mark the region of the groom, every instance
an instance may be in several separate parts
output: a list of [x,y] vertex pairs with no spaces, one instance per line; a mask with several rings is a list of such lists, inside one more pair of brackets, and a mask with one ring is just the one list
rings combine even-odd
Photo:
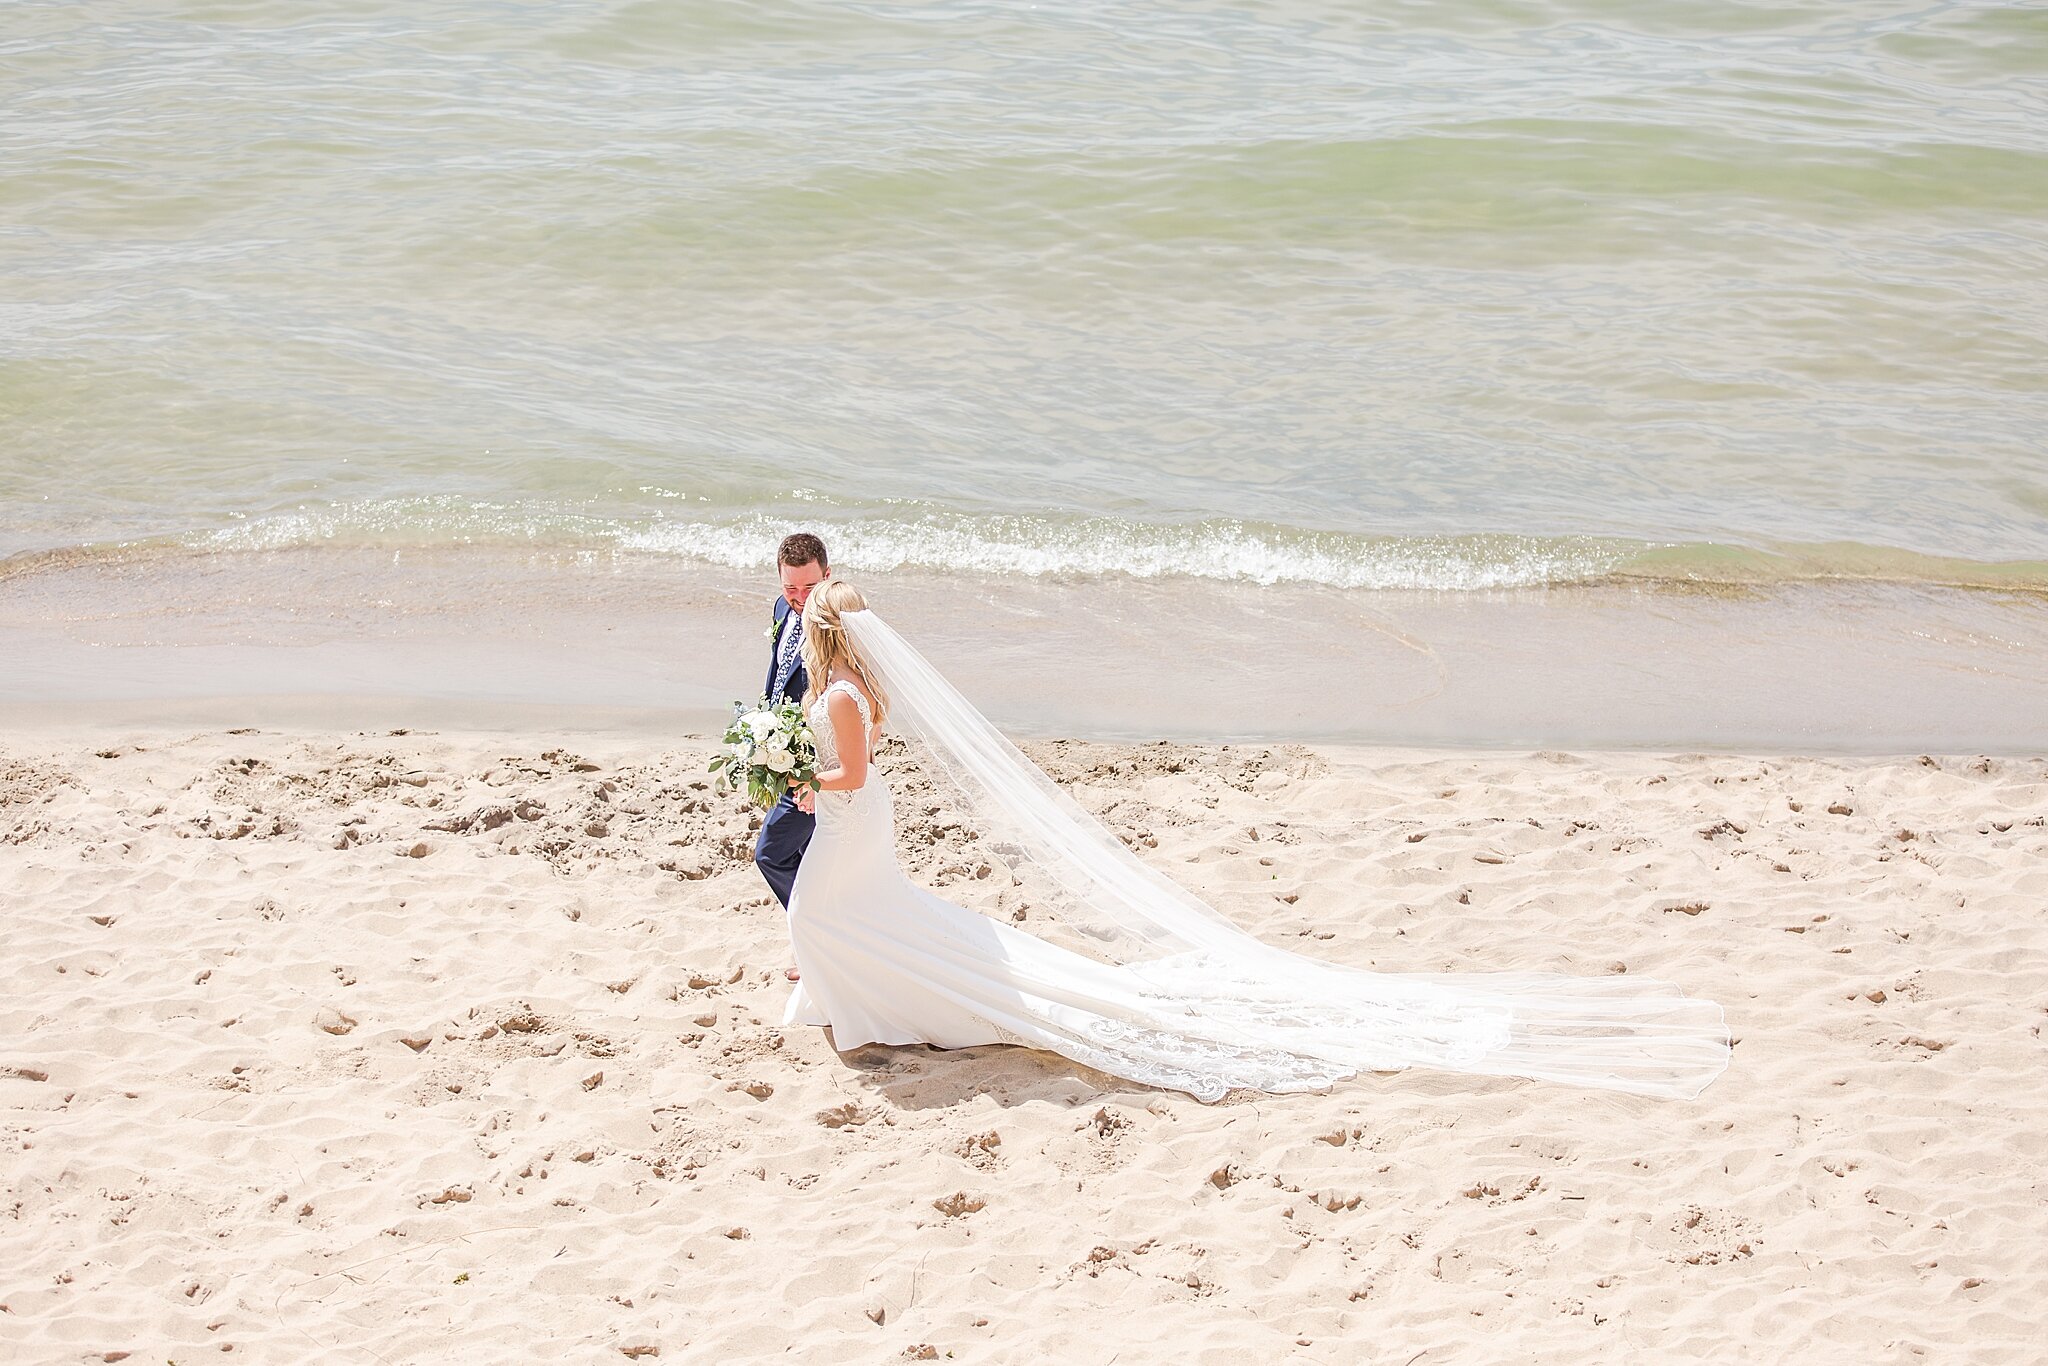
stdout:
[[[811,533],[795,533],[783,539],[776,555],[782,590],[774,603],[771,660],[764,693],[771,705],[787,700],[801,701],[809,685],[801,654],[801,611],[812,589],[830,575],[826,549],[821,539]],[[806,791],[799,796],[786,793],[765,817],[755,848],[755,864],[786,911],[799,866],[814,830],[813,795]]]

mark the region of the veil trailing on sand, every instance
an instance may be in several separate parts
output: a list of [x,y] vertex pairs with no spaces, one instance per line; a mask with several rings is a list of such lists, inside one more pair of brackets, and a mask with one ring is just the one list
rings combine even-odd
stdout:
[[1053,919],[1080,952],[1131,973],[1160,1005],[1172,1029],[1140,1028],[1132,1034],[1170,1033],[1176,1061],[1208,1055],[1219,1074],[1257,1074],[1268,1089],[1318,1089],[1348,1074],[1419,1066],[1471,1073],[1517,1076],[1665,1097],[1694,1097],[1728,1066],[1730,1043],[1722,1009],[1654,979],[1530,972],[1384,973],[1334,964],[1268,945],[1147,864],[1010,742],[907,641],[871,609],[841,613],[841,626],[889,700],[890,727],[919,741],[925,774],[1015,873],[1030,875],[1036,911]]

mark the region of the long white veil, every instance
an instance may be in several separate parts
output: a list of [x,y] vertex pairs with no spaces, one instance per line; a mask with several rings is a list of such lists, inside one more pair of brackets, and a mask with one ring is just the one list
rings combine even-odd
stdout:
[[841,625],[888,700],[887,727],[918,741],[922,770],[1021,878],[1072,944],[1093,959],[1128,970],[1160,1008],[1121,1033],[1124,1047],[1169,1048],[1179,1061],[1202,1055],[1220,1077],[1255,1077],[1264,1089],[1319,1089],[1355,1071],[1424,1067],[1534,1078],[1664,1097],[1694,1097],[1728,1066],[1731,1040],[1720,1005],[1684,995],[1669,983],[1628,975],[1478,972],[1466,974],[1383,973],[1334,964],[1268,945],[1150,866],[1014,746],[912,646],[873,610],[842,612]]

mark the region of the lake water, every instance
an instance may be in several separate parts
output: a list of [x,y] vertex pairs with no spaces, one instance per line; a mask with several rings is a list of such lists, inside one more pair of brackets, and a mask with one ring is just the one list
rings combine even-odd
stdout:
[[[1669,586],[1893,584],[1904,612],[1928,593],[1994,593],[1990,633],[2034,640],[2048,583],[2048,12],[2035,5],[1454,0],[1409,4],[619,3],[130,4],[11,3],[0,17],[0,618],[50,631],[116,609],[138,562],[204,598],[234,574],[259,596],[278,555],[417,556],[491,593],[460,557],[563,577],[563,602],[594,603],[591,574],[644,584],[758,574],[786,530],[819,530],[844,572],[1089,590],[1141,580],[1175,584],[1194,615],[1259,586],[1335,594],[1498,594],[1626,584],[1683,613]],[[300,605],[344,638],[367,621],[362,600],[288,573]],[[0,695],[40,697],[68,685],[21,662]],[[437,599],[431,586],[392,579],[386,600]]]

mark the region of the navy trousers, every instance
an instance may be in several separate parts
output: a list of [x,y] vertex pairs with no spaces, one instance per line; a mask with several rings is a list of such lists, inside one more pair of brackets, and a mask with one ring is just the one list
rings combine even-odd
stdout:
[[785,796],[768,812],[758,836],[755,848],[755,864],[786,911],[789,904],[799,865],[815,828],[815,816],[796,807],[793,796]]

